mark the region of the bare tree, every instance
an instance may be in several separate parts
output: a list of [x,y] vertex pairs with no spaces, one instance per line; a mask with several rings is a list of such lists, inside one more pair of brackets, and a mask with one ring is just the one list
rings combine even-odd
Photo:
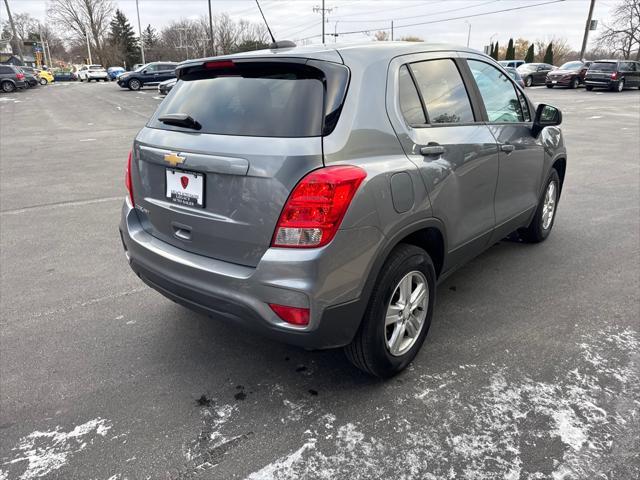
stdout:
[[637,0],[622,0],[613,10],[612,21],[609,25],[603,24],[603,31],[598,38],[596,43],[598,47],[607,50],[612,51],[626,59],[631,58],[635,50],[635,60],[640,60],[640,2]]
[[424,40],[423,38],[413,35],[408,35],[400,38],[401,41],[412,42],[423,42]]
[[112,15],[114,11],[114,6],[110,0],[50,0],[48,11],[48,15],[58,26],[66,31],[74,33],[77,37],[82,38],[88,34],[89,41],[93,43],[94,48],[101,63],[105,64],[104,51],[104,42]]
[[390,33],[384,30],[381,30],[376,32],[375,31],[374,38],[376,41],[386,41],[390,39]]

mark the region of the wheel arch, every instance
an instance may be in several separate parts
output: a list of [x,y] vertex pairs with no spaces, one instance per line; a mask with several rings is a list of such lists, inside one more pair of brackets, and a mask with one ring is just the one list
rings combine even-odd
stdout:
[[555,159],[552,164],[552,168],[556,170],[560,179],[560,191],[562,191],[566,173],[566,167],[567,161],[565,157],[562,156]]

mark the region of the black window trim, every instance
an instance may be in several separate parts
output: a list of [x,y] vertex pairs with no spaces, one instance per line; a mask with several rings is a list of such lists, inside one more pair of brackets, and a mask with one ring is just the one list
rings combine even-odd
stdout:
[[[469,90],[465,76],[461,67],[461,58],[449,55],[440,57],[418,60],[401,64],[398,68],[398,73],[402,66],[406,66],[419,97],[425,119],[427,123],[423,124],[407,124],[412,128],[416,129],[467,126],[473,126],[485,123],[481,118],[481,112],[474,103],[474,99],[472,94]],[[422,94],[419,89],[414,75],[412,70],[411,65],[419,63],[423,63],[437,60],[451,60],[457,69],[468,97],[474,120],[473,122],[447,123],[429,123],[429,115]]]
[[474,96],[482,113],[483,123],[490,125],[517,125],[532,126],[534,121],[535,111],[531,102],[519,86],[508,73],[504,76],[510,81],[516,92],[517,96],[519,92],[524,97],[527,103],[529,111],[529,121],[515,122],[497,122],[489,121],[485,106],[479,89],[476,83],[470,68],[468,64],[468,60],[472,60],[487,64],[495,68],[495,64],[478,57],[462,57],[464,68],[468,76],[469,77],[464,80],[469,82],[474,93]]

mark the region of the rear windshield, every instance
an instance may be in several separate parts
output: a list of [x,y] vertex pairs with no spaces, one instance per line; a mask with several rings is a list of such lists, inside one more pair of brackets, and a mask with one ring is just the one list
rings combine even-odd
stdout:
[[180,131],[194,131],[180,126],[163,124],[157,119],[167,114],[187,114],[201,125],[200,133],[246,136],[277,137],[303,137],[318,136],[322,135],[324,107],[324,86],[321,80],[301,71],[285,72],[266,71],[262,73],[254,72],[246,76],[239,74],[205,78],[197,77],[191,80],[187,77],[177,83],[168,96],[160,106],[150,123],[149,127]]
[[617,64],[613,62],[595,62],[590,66],[590,70],[595,70],[599,71],[612,72],[616,70],[616,66]]

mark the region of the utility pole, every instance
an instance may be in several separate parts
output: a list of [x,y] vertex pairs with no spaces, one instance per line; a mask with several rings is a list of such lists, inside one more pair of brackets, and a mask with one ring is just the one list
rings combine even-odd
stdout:
[[391,41],[394,41],[394,22],[395,21],[391,20]]
[[15,27],[9,6],[8,1],[9,0],[4,0],[9,20],[10,25],[12,30],[13,37],[17,39],[16,46],[17,44],[18,54],[19,56],[21,61],[24,62],[24,60],[22,52],[22,48],[21,44],[22,40],[19,36],[18,38]]
[[143,64],[146,64],[145,57],[144,46],[144,42],[142,36],[141,24],[140,17],[139,9],[138,0],[136,0],[137,19],[139,32],[140,44],[141,53],[142,61]]
[[589,11],[585,27],[584,35],[582,45],[580,57],[581,60],[584,59],[586,49],[587,45],[589,32],[593,11],[595,4],[595,0],[591,0]]
[[327,13],[331,13],[333,10],[333,8],[325,8],[325,0],[322,0],[322,6],[320,7],[317,6],[313,7],[313,12],[316,13],[320,12],[322,15],[322,42],[324,45],[325,41],[325,14]]
[[211,0],[208,0],[209,16],[209,36],[210,42],[211,56],[215,55],[214,43],[213,32],[212,9],[211,4]]
[[93,64],[92,60],[90,44],[88,32],[88,31],[85,27],[85,34],[87,45],[89,61],[90,66],[92,64]]
[[48,54],[49,61],[48,66],[50,69],[53,65],[53,64],[48,40],[46,42],[46,47]]
[[467,21],[464,22],[468,24],[468,29],[467,46],[466,44],[467,48],[468,48],[470,44],[471,25],[471,23]]

